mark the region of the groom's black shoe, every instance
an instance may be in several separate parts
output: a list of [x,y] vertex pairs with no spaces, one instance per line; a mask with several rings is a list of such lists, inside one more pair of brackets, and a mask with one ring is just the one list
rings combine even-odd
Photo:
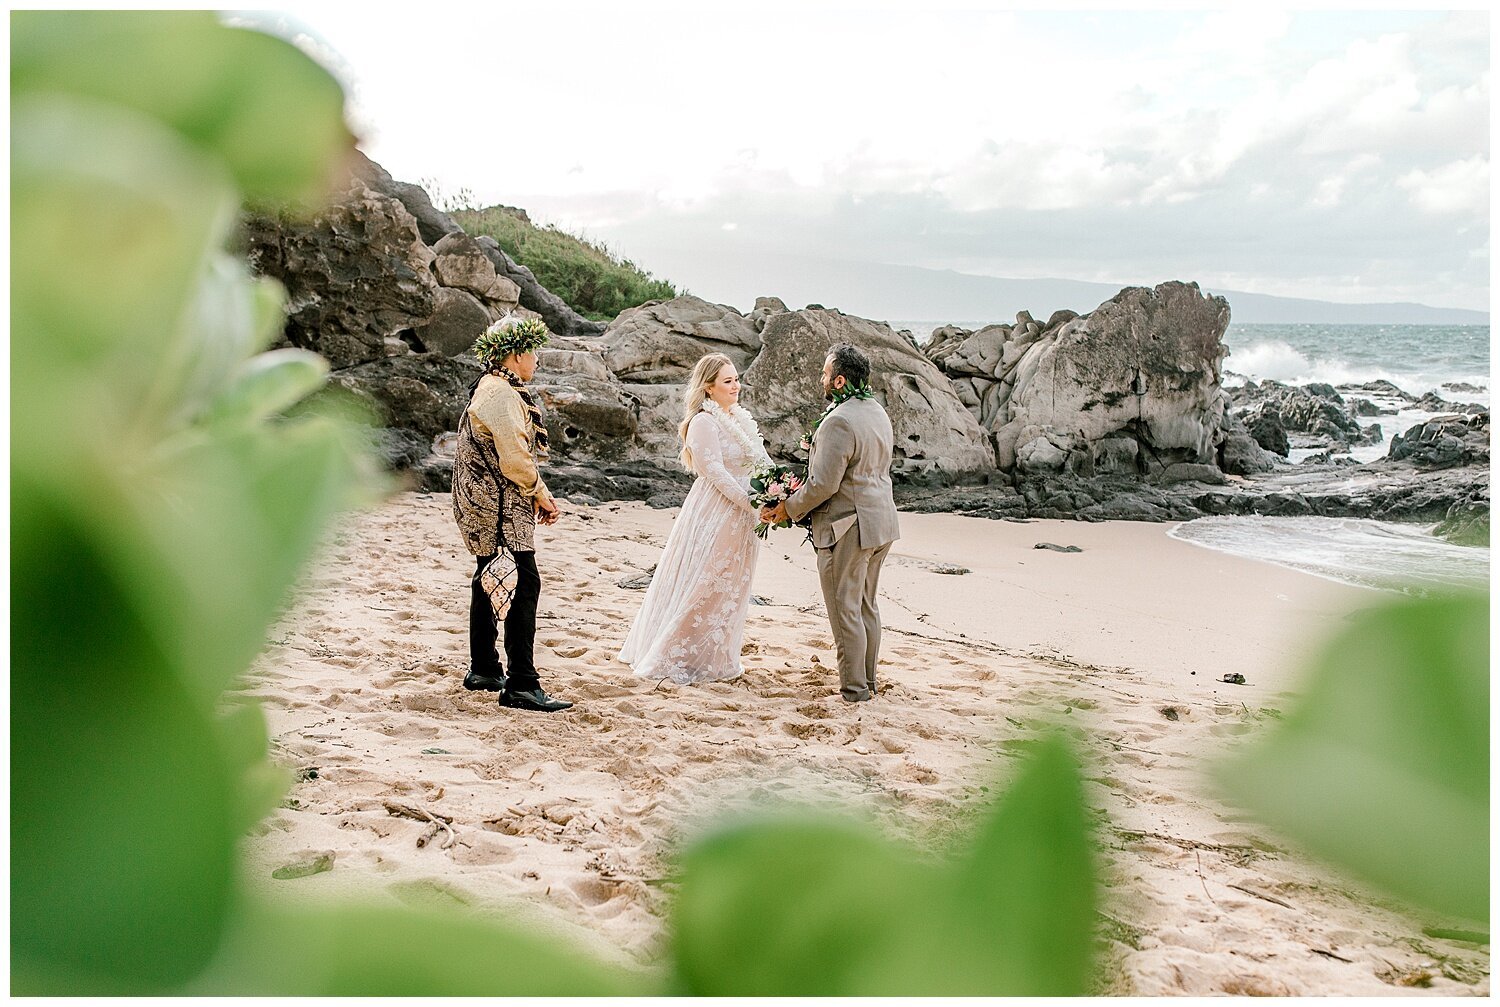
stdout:
[[506,684],[506,677],[502,674],[496,677],[481,675],[471,670],[466,676],[463,682],[464,688],[471,691],[502,692]]
[[573,703],[556,699],[547,695],[541,687],[526,691],[504,690],[497,699],[500,706],[522,710],[538,712],[558,712],[572,707]]

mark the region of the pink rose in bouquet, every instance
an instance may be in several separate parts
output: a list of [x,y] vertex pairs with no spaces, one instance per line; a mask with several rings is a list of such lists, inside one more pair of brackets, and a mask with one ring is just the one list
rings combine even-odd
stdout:
[[[787,467],[775,465],[753,472],[750,479],[751,501],[758,508],[780,504],[802,487],[804,480]],[[763,539],[767,538],[772,525],[760,521],[755,528],[755,533]],[[777,522],[774,527],[792,527],[792,521]]]

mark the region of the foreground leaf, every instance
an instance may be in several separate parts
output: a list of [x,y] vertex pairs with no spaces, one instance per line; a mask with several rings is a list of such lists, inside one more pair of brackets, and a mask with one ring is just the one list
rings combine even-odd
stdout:
[[169,988],[193,974],[213,955],[227,910],[237,838],[227,771],[210,716],[188,690],[139,611],[138,585],[123,575],[99,537],[108,531],[22,476],[13,482],[13,563],[22,576],[12,617],[11,760],[11,914],[14,993],[82,992],[145,993]]
[[541,931],[535,921],[504,923],[453,910],[439,912],[387,906],[347,905],[312,908],[255,902],[244,907],[218,961],[185,991],[195,995],[323,996],[580,996],[641,995],[656,992],[642,975],[607,965],[578,947],[565,934]]
[[336,81],[313,60],[285,41],[257,32],[227,27],[213,13],[197,11],[31,11],[12,14],[11,79],[13,94],[47,91],[111,102],[161,120],[202,151],[227,163],[240,190],[250,199],[300,202],[320,199],[336,166],[353,145],[343,118],[343,95]]
[[930,862],[917,851],[853,824],[785,818],[726,830],[693,846],[684,857],[681,889],[673,912],[674,960],[685,991],[695,995],[1077,995],[1087,992],[1091,965],[1094,893],[1093,856],[1078,773],[1060,740],[1050,740],[1019,770],[1009,792],[985,820],[973,845],[939,862]]
[[1340,864],[1417,906],[1473,920],[1487,920],[1489,892],[1489,653],[1487,596],[1465,596],[1398,600],[1358,614],[1319,654],[1302,700],[1262,740],[1216,770],[1215,777],[1224,794],[1316,853]]

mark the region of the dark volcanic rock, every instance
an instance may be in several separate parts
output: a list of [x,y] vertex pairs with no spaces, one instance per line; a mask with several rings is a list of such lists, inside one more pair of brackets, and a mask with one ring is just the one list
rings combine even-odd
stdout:
[[477,297],[467,291],[440,286],[435,293],[433,314],[426,324],[416,327],[414,333],[424,350],[455,356],[468,351],[490,323],[490,315]]
[[1393,461],[1408,460],[1422,469],[1442,469],[1478,463],[1487,465],[1489,460],[1488,412],[1474,414],[1437,416],[1392,439],[1388,456]]
[[1444,519],[1435,530],[1435,534],[1457,545],[1488,547],[1490,543],[1490,516],[1488,497],[1483,500],[1469,499],[1457,501],[1452,505]]
[[1270,403],[1262,403],[1241,416],[1242,423],[1252,439],[1263,449],[1285,458],[1289,455],[1290,447],[1285,425],[1278,407]]
[[1424,411],[1447,414],[1451,413],[1472,415],[1479,413],[1488,413],[1488,408],[1480,404],[1450,402],[1441,398],[1434,393],[1429,392],[1413,403],[1412,408]]
[[[1224,442],[1219,446],[1218,463],[1224,473],[1233,475],[1248,476],[1273,470],[1276,463],[1274,454],[1268,450],[1250,433],[1241,417],[1231,414],[1226,417]],[[1285,443],[1286,433],[1278,427],[1281,443]]]
[[416,221],[422,240],[431,247],[447,234],[462,233],[462,228],[447,214],[434,207],[426,191],[418,185],[394,180],[385,169],[357,150],[353,153],[355,175],[363,180],[369,187],[399,200]]
[[1409,403],[1415,401],[1415,397],[1406,392],[1391,382],[1384,379],[1356,384],[1348,384],[1341,386],[1345,392],[1361,392],[1386,398],[1391,398]]
[[415,220],[399,202],[356,181],[338,200],[308,219],[249,212],[243,222],[247,259],[256,272],[276,278],[286,287],[288,298],[284,338],[289,344],[318,352],[337,368],[379,359],[385,355],[385,339],[424,324],[434,311],[436,284],[429,269],[433,256],[419,235]]
[[691,486],[692,477],[681,469],[673,470],[647,462],[599,465],[556,464],[547,466],[544,471],[547,484],[555,495],[571,498],[583,494],[602,500],[630,500],[643,501],[654,507],[679,507]]
[[472,358],[455,359],[435,352],[392,357],[334,371],[330,380],[373,408],[390,428],[421,433],[429,442],[438,434],[456,429],[459,417],[468,402],[468,387],[482,373]]

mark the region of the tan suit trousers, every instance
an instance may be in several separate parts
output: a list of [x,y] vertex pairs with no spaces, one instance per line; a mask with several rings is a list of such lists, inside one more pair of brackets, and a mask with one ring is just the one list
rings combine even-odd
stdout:
[[857,702],[872,698],[876,690],[876,670],[881,637],[881,625],[876,599],[881,567],[891,548],[891,542],[873,550],[861,548],[857,523],[844,533],[832,547],[816,549],[818,569],[826,609],[836,645],[841,695],[846,701]]

